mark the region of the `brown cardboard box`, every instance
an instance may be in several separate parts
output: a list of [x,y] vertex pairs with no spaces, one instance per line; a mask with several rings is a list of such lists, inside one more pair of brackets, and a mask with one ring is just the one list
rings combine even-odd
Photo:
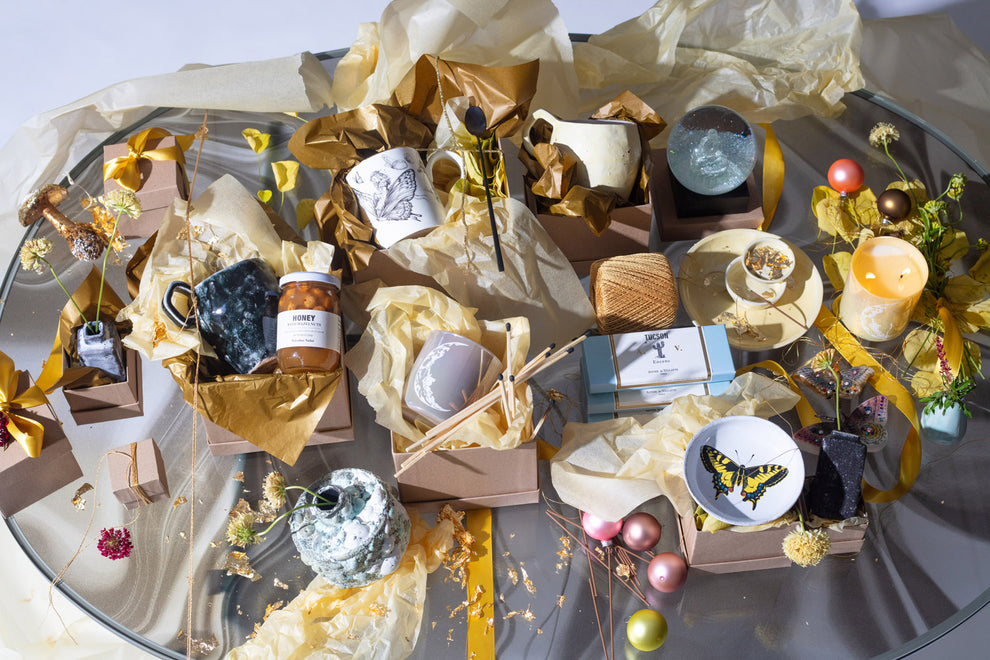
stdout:
[[[143,387],[142,360],[135,350],[125,349],[127,378],[124,382],[92,387],[69,389],[63,388],[62,392],[70,408],[70,412],[77,425],[88,424],[140,416],[143,415]],[[68,357],[63,351],[63,362],[68,364]]]
[[571,263],[579,277],[589,275],[592,262],[600,259],[614,256],[648,252],[653,214],[653,205],[658,193],[651,178],[650,189],[651,202],[642,205],[618,207],[612,210],[610,224],[599,237],[594,234],[582,217],[577,217],[538,213],[536,199],[531,190],[529,181],[524,181],[523,185],[526,203],[552,239]]
[[[69,442],[54,415],[47,406],[39,406],[20,412],[24,416],[40,422],[44,425],[44,440],[41,454],[36,458],[29,458],[19,443],[13,442],[4,450],[0,451],[0,513],[5,519],[82,477],[82,471],[72,452]],[[24,391],[32,382],[27,372],[21,372],[17,391]]]
[[[151,236],[159,227],[167,208],[175,198],[187,199],[188,195],[186,179],[177,161],[157,161],[145,158],[139,160],[138,165],[141,177],[141,187],[135,192],[142,205],[142,214],[136,219],[122,217],[118,228],[124,238],[145,238]],[[119,157],[126,157],[130,151],[128,145],[124,143],[104,146],[104,163]],[[158,140],[148,140],[145,149],[164,148],[175,146],[175,137],[169,136]],[[109,179],[104,182],[104,193],[122,188],[116,180]]]
[[169,490],[162,456],[159,448],[153,439],[150,438],[134,443],[133,462],[131,445],[125,445],[110,451],[107,460],[111,487],[118,500],[128,509],[134,509],[143,503],[132,483],[132,475],[137,485],[152,502],[169,499]]
[[728,229],[741,228],[756,229],[763,223],[762,197],[755,183],[755,178],[751,173],[746,182],[749,197],[747,209],[743,212],[720,215],[680,218],[676,211],[671,179],[665,152],[655,152],[654,171],[651,186],[655,192],[654,199],[655,203],[658,233],[660,241],[696,240],[716,232]]
[[[327,444],[355,440],[351,411],[349,373],[345,368],[341,377],[341,381],[314,432],[308,441],[307,446]],[[260,447],[205,419],[208,448],[213,456],[250,453],[263,451]]]
[[[486,508],[533,503],[539,501],[539,488],[537,464],[537,442],[528,442],[514,449],[501,450],[479,447],[459,449],[443,449],[430,452],[410,468],[397,477],[400,498],[403,503],[421,504],[430,510],[446,503],[456,504],[460,508]],[[397,452],[392,440],[392,457],[396,472],[411,453]]]
[[[755,532],[744,532],[722,531],[713,533],[697,531],[693,516],[678,516],[681,539],[680,543],[682,555],[690,567],[708,573],[725,573],[786,567],[793,563],[782,553],[783,538],[798,524]],[[848,526],[840,532],[828,530],[831,541],[830,554],[858,553],[863,545],[867,524]]]

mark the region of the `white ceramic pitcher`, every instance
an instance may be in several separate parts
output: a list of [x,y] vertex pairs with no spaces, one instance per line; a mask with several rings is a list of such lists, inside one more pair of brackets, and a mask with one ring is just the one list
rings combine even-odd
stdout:
[[528,133],[538,119],[548,121],[552,128],[550,143],[570,152],[578,161],[575,184],[614,193],[624,200],[628,199],[639,172],[642,152],[638,129],[634,122],[621,120],[561,120],[542,108],[533,112],[524,130],[522,142],[527,151],[532,154],[534,149]]

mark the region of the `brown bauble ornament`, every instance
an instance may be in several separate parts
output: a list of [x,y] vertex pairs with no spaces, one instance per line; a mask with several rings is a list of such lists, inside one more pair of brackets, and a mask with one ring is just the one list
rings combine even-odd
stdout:
[[911,210],[912,204],[910,197],[907,193],[899,189],[892,188],[887,190],[878,196],[876,203],[877,208],[881,215],[892,222],[897,222],[907,217]]

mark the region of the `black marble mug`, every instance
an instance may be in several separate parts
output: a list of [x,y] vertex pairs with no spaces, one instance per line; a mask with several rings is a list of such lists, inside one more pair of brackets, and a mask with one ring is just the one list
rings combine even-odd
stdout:
[[181,329],[195,326],[191,310],[184,314],[177,309],[173,301],[175,294],[184,295],[189,301],[195,295],[201,335],[215,350],[219,358],[230,366],[234,373],[251,373],[273,360],[275,355],[275,326],[280,289],[273,269],[261,259],[246,259],[231,265],[205,279],[192,288],[184,281],[174,281],[169,284],[161,302],[162,314]]

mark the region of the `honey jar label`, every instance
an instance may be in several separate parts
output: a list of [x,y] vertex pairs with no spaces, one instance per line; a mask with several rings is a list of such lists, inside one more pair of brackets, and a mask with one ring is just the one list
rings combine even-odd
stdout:
[[277,350],[300,347],[339,350],[341,343],[341,319],[337,313],[316,310],[296,309],[278,313],[277,321]]

